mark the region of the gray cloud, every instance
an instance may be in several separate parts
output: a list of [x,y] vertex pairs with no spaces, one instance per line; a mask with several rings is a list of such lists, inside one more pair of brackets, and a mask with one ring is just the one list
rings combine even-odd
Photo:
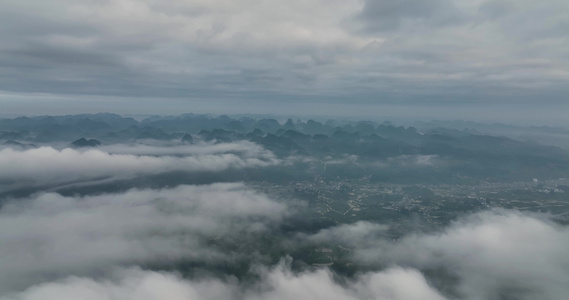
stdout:
[[[242,105],[259,110],[258,104],[285,100],[297,102],[342,102],[349,96],[353,103],[402,102],[438,103],[448,101],[534,102],[545,99],[553,102],[563,100],[568,91],[566,83],[568,79],[566,1],[548,0],[544,2],[520,1],[413,0],[397,1],[370,0],[364,1],[308,1],[266,2],[254,0],[236,3],[229,1],[105,1],[101,2],[58,0],[49,4],[44,1],[3,1],[0,11],[0,37],[3,41],[0,51],[1,100],[12,106],[11,93],[22,94],[38,101],[48,101],[66,108],[52,97],[119,97],[108,107],[119,109],[123,100],[133,105],[129,97],[149,97],[198,100],[213,99],[228,102],[227,111]],[[76,99],[78,110],[91,106]],[[180,112],[177,105],[169,113]],[[273,106],[266,105],[265,113]]]
[[454,5],[453,1],[439,0],[429,0],[425,1],[417,0],[400,0],[396,1],[380,0],[367,0],[360,16],[360,17],[366,21],[366,30],[371,31],[390,31],[400,29],[401,27],[416,26],[449,26],[468,21],[459,9]]
[[74,197],[64,197],[58,194],[43,194],[27,199],[17,199],[3,205],[0,211],[0,251],[2,255],[0,262],[0,289],[4,293],[52,278],[70,275],[96,274],[120,265],[142,265],[152,263],[167,263],[180,260],[206,262],[233,261],[243,254],[216,250],[208,244],[209,240],[239,235],[241,239],[246,239],[249,235],[262,233],[279,222],[288,212],[288,207],[251,190],[242,184],[214,184],[203,186],[180,186],[172,189],[152,190],[131,190],[121,194],[106,194],[98,196]]
[[407,236],[398,241],[392,241],[385,238],[386,227],[368,222],[360,222],[328,229],[308,238],[318,242],[334,240],[343,242],[354,247],[353,258],[367,265],[381,264],[406,266],[422,270],[444,270],[456,278],[457,282],[444,284],[453,286],[459,299],[503,299],[500,297],[512,297],[516,299],[561,299],[569,292],[567,285],[569,281],[569,261],[564,253],[569,245],[569,228],[549,222],[545,216],[523,214],[510,211],[488,211],[461,218],[439,234],[415,234]]

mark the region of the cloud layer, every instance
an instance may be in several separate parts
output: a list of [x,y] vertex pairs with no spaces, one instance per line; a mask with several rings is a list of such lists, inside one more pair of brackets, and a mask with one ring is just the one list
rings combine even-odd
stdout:
[[[351,103],[390,102],[399,100],[421,102],[490,100],[495,101],[560,101],[567,94],[568,64],[567,19],[568,3],[562,0],[528,1],[489,0],[485,1],[453,0],[427,0],[269,1],[251,0],[236,2],[224,0],[208,1],[141,1],[122,0],[97,2],[88,0],[26,1],[8,0],[0,3],[0,37],[4,41],[0,47],[0,68],[2,99],[8,103],[43,100],[63,108],[73,105],[85,109],[100,108],[101,101],[118,109],[139,109],[142,100],[128,97],[181,98],[227,100],[222,103],[234,111],[257,109],[259,105],[297,99],[301,102],[342,102],[348,95]],[[160,100],[159,105],[143,102],[147,113],[164,108]],[[178,112],[185,102],[176,102],[168,112]],[[85,101],[64,95],[96,96]]]
[[367,265],[396,265],[412,267],[424,271],[445,271],[447,283],[442,283],[461,299],[501,299],[511,297],[518,299],[560,299],[569,293],[569,260],[564,253],[569,245],[569,228],[548,221],[545,216],[527,215],[510,211],[497,210],[479,213],[460,219],[440,233],[434,234],[413,234],[396,241],[384,239],[387,227],[367,222],[359,222],[352,225],[345,225],[325,230],[309,238],[314,241],[340,241],[354,248],[353,259]]
[[73,277],[59,282],[47,283],[32,287],[22,293],[0,299],[5,300],[67,299],[78,298],[90,300],[108,299],[112,300],[131,299],[157,300],[166,298],[174,300],[203,299],[235,300],[242,299],[260,300],[264,299],[285,300],[304,299],[327,300],[354,300],[359,299],[404,300],[442,300],[446,299],[430,287],[423,276],[417,270],[394,268],[385,271],[365,274],[344,286],[335,281],[329,271],[323,270],[293,274],[286,265],[282,264],[273,269],[260,272],[264,279],[252,288],[240,286],[235,280],[222,281],[217,279],[195,280],[184,280],[175,274],[144,271],[136,269],[121,270],[111,279],[97,281],[89,278]]
[[183,171],[192,172],[209,171],[214,172],[232,169],[269,166],[278,164],[279,160],[270,152],[255,144],[248,142],[233,143],[213,145],[207,144],[190,145],[182,147],[165,148],[148,146],[108,146],[106,151],[102,149],[78,150],[69,148],[58,150],[51,147],[43,147],[27,150],[17,150],[9,148],[0,150],[0,189],[3,185],[9,187],[27,185],[59,184],[64,183],[109,178],[129,178],[139,175],[157,174],[170,171]]
[[8,291],[12,288],[24,286],[43,280],[73,274],[94,274],[121,265],[143,265],[153,263],[166,264],[179,260],[196,261],[203,263],[239,260],[241,255],[254,255],[250,253],[225,252],[207,244],[212,240],[238,237],[244,241],[254,235],[262,233],[278,223],[288,212],[287,207],[249,189],[241,184],[214,184],[203,186],[180,186],[172,189],[152,190],[133,190],[120,194],[108,194],[75,198],[51,193],[41,194],[29,199],[20,199],[5,203],[0,211],[0,251],[2,255],[0,262],[0,290]]
[[[486,211],[462,217],[437,233],[414,233],[395,241],[387,237],[388,226],[366,222],[334,226],[312,235],[302,234],[286,242],[289,247],[309,243],[342,245],[350,249],[349,259],[364,270],[349,279],[338,276],[327,269],[290,270],[290,258],[284,258],[277,266],[261,265],[265,262],[253,257],[269,253],[244,252],[212,246],[211,241],[237,238],[243,243],[253,242],[263,235],[277,233],[282,219],[292,213],[291,206],[275,201],[240,184],[216,184],[203,186],[180,186],[176,188],[157,190],[133,190],[120,194],[78,197],[64,197],[54,193],[41,194],[28,199],[14,199],[0,209],[0,267],[3,271],[0,276],[1,300],[20,300],[73,298],[80,294],[82,299],[246,299],[385,299],[396,300],[425,299],[461,299],[472,300],[513,298],[518,299],[562,299],[569,291],[569,261],[565,253],[569,243],[569,228],[547,220],[547,216],[500,210]],[[208,272],[196,277],[183,277],[175,272],[148,271],[144,266],[192,261],[203,263],[230,263],[246,257],[257,280],[241,281],[228,275],[214,276]]]

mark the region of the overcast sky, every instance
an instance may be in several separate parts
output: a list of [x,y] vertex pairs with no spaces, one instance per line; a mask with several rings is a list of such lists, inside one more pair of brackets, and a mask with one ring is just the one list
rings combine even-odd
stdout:
[[[236,113],[307,112],[351,115],[406,114],[409,107],[412,115],[437,116],[440,107],[458,107],[456,116],[482,115],[486,111],[496,118],[511,117],[512,108],[520,112],[516,119],[562,119],[568,110],[569,78],[569,2],[564,0],[483,0],[291,0],[287,1],[265,0],[145,0],[51,0],[1,0],[0,8],[0,103],[4,114],[46,114],[110,111],[121,113],[170,113],[191,112]],[[532,113],[537,105],[541,106],[536,115]]]

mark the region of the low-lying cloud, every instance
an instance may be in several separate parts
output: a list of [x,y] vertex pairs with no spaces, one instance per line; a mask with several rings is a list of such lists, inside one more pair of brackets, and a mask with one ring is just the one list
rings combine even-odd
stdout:
[[256,157],[267,157],[271,155],[270,152],[259,145],[245,140],[226,143],[213,143],[199,142],[194,144],[180,145],[179,141],[171,142],[154,142],[157,144],[145,144],[141,143],[133,144],[116,144],[98,147],[97,149],[113,154],[151,155],[206,155],[232,153],[249,158]]
[[[569,260],[565,252],[569,247],[569,228],[551,221],[547,215],[523,213],[509,210],[492,210],[461,217],[436,233],[413,233],[393,241],[386,225],[364,221],[330,227],[313,234],[299,234],[281,231],[284,219],[295,214],[294,204],[273,200],[241,183],[217,184],[198,186],[183,185],[164,189],[132,189],[121,193],[81,196],[65,196],[55,193],[40,193],[27,198],[2,199],[0,216],[0,300],[60,299],[64,298],[101,299],[382,299],[398,300],[419,299],[463,299],[468,300],[531,299],[558,300],[569,294]],[[113,145],[89,150],[42,148],[24,150],[0,149],[0,180],[5,186],[53,184],[109,178],[114,179],[172,171],[221,171],[229,169],[272,166],[282,163],[271,152],[253,143],[240,142],[164,147],[157,145]],[[349,263],[361,270],[352,277],[338,276],[328,269],[316,269],[301,263],[293,266],[288,257],[275,266],[279,258],[300,249],[310,249],[311,245],[342,245],[347,258],[335,261],[334,268]],[[436,167],[444,159],[433,155],[408,155],[387,159],[384,164],[404,167]],[[227,272],[216,273],[213,266],[239,266],[255,280],[243,281]],[[156,270],[177,270],[183,262],[205,266],[198,276]],[[328,165],[361,163],[356,155],[337,158],[327,157],[320,162]],[[283,160],[283,164],[302,158],[294,157]]]
[[569,247],[569,228],[550,222],[545,216],[524,214],[517,212],[501,210],[483,212],[459,219],[443,231],[435,234],[415,234],[407,236],[398,241],[382,238],[386,231],[386,226],[365,222],[360,222],[350,225],[344,225],[325,230],[307,238],[315,242],[332,241],[344,243],[354,249],[352,258],[363,265],[395,265],[409,267],[424,271],[443,270],[451,279],[442,284],[460,299],[563,299],[569,292],[569,260],[566,255],[566,251]]
[[336,282],[329,271],[324,269],[296,274],[291,272],[284,262],[273,269],[259,272],[264,279],[253,287],[246,287],[231,279],[225,280],[214,279],[200,280],[185,280],[175,274],[144,271],[137,269],[122,270],[116,273],[113,278],[99,281],[88,278],[72,277],[59,282],[47,283],[32,287],[22,293],[0,299],[5,300],[25,300],[78,299],[134,299],[162,299],[181,300],[196,299],[227,300],[248,299],[259,300],[263,299],[282,300],[304,299],[325,300],[387,299],[392,300],[441,300],[446,299],[429,286],[422,274],[415,270],[400,268],[393,268],[385,271],[363,274],[355,280],[343,285]]
[[258,275],[254,282],[247,282],[227,274],[218,276],[205,273],[197,277],[185,277],[175,272],[162,272],[145,269],[147,264],[186,261],[230,262],[242,256],[256,254],[227,251],[208,245],[208,241],[236,236],[245,243],[249,239],[277,232],[280,221],[291,212],[290,207],[251,190],[242,184],[215,184],[204,186],[188,186],[159,190],[132,190],[125,193],[76,198],[50,193],[8,203],[0,211],[0,251],[4,254],[0,260],[2,300],[64,299],[69,298],[96,299],[322,299],[388,299],[392,300],[437,299],[562,299],[569,291],[569,260],[565,254],[569,244],[569,228],[547,220],[547,216],[502,210],[487,211],[460,218],[438,233],[414,233],[395,241],[387,237],[388,226],[367,222],[360,222],[332,227],[311,235],[297,235],[296,242],[303,246],[306,242],[340,244],[350,249],[349,259],[367,271],[340,280],[327,268],[291,271],[290,258],[285,258],[276,266],[263,265],[262,261],[251,262],[250,271]]
[[17,150],[9,148],[0,150],[0,190],[3,186],[10,186],[53,184],[99,179],[112,177],[117,178],[133,177],[139,175],[157,174],[170,171],[177,171],[200,172],[205,171],[216,172],[225,170],[276,165],[281,162],[271,152],[253,143],[242,142],[237,143],[214,145],[207,144],[197,145],[189,145],[185,147],[165,148],[146,146],[112,146],[102,149],[79,150],[68,148],[60,150],[50,147],[43,147],[26,150]]
[[269,199],[266,195],[258,193],[239,183],[198,186],[180,186],[172,189],[152,190],[131,190],[124,193],[81,197],[66,197],[53,193],[41,194],[29,199],[18,199],[4,204],[0,212],[0,270],[0,290],[4,291],[29,285],[48,278],[77,274],[91,274],[104,271],[110,267],[122,265],[142,265],[152,263],[167,263],[180,260],[206,262],[232,261],[239,258],[240,253],[218,250],[207,243],[212,240],[239,237],[244,242],[252,236],[263,233],[276,224],[287,214],[287,206]]

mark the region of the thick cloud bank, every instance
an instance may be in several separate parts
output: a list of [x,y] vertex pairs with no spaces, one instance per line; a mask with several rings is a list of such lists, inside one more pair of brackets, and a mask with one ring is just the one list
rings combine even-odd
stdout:
[[263,233],[271,226],[278,223],[287,212],[285,206],[251,190],[241,184],[215,184],[204,186],[181,186],[172,189],[154,190],[131,190],[122,194],[109,194],[76,198],[62,196],[58,194],[42,194],[30,199],[16,200],[4,205],[0,212],[0,290],[4,291],[28,285],[47,278],[65,276],[69,274],[88,274],[123,264],[136,265],[152,263],[167,263],[180,260],[205,262],[216,261],[230,261],[239,258],[239,253],[219,251],[207,244],[210,240],[238,236],[244,241],[252,235]]
[[328,270],[321,270],[293,275],[284,264],[273,269],[260,272],[265,279],[253,288],[244,288],[233,280],[213,280],[187,281],[174,274],[150,272],[133,269],[119,271],[113,278],[100,281],[87,278],[72,277],[60,282],[43,284],[32,287],[20,294],[0,299],[5,300],[29,300],[78,299],[95,300],[104,299],[115,300],[132,299],[157,300],[161,299],[182,300],[198,299],[225,300],[250,299],[295,300],[299,299],[328,300],[382,299],[389,300],[441,300],[446,299],[429,286],[423,276],[415,270],[394,268],[381,272],[365,274],[346,285],[341,285],[333,280],[332,275]]
[[417,234],[408,236],[396,242],[380,238],[387,231],[385,226],[364,222],[340,226],[325,230],[308,238],[317,241],[340,241],[354,247],[353,259],[365,265],[395,265],[408,266],[422,270],[443,270],[447,277],[446,286],[462,299],[562,299],[569,295],[569,259],[566,252],[569,247],[569,228],[552,223],[542,216],[522,214],[510,211],[489,211],[472,215],[459,220],[439,234]]
[[156,174],[169,171],[186,171],[190,172],[209,171],[221,171],[233,168],[263,167],[278,164],[279,160],[270,152],[255,144],[248,142],[240,142],[218,145],[202,144],[171,148],[165,148],[146,146],[123,146],[108,147],[108,151],[94,149],[82,151],[69,148],[58,150],[51,147],[43,147],[22,151],[9,148],[0,150],[0,188],[4,185],[22,184],[33,185],[62,183],[76,181],[99,179],[112,177],[117,178],[132,177],[138,175]]
[[216,184],[205,186],[181,186],[173,189],[155,190],[132,190],[125,193],[77,198],[65,197],[55,194],[45,194],[5,205],[0,212],[0,258],[2,300],[66,299],[277,299],[325,299],[340,300],[363,299],[407,300],[420,299],[464,299],[468,300],[519,299],[563,299],[569,292],[569,260],[565,252],[569,247],[569,228],[550,222],[544,215],[531,215],[508,211],[486,211],[462,218],[438,233],[412,234],[395,241],[385,237],[387,226],[366,222],[336,226],[312,235],[301,235],[298,240],[341,244],[352,249],[351,261],[369,270],[339,281],[329,269],[310,269],[302,271],[291,271],[288,257],[276,266],[251,265],[252,270],[259,275],[255,282],[242,282],[232,276],[203,276],[188,278],[173,272],[157,272],[137,268],[153,262],[200,261],[232,261],[245,254],[210,247],[208,241],[235,236],[245,242],[256,234],[269,234],[290,211],[287,207],[249,189],[241,184]]

